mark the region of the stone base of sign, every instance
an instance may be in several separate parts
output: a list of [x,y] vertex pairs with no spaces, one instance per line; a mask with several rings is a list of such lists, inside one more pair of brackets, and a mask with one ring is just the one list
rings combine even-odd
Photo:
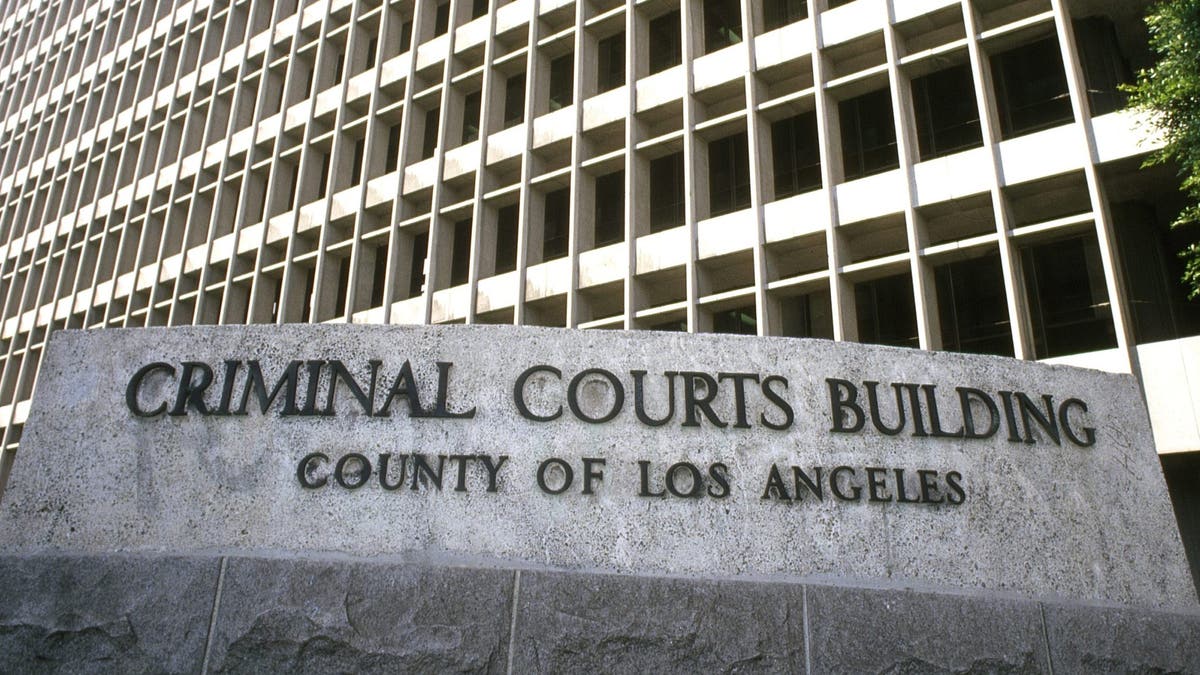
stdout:
[[293,555],[289,557],[31,554],[0,556],[0,672],[198,672],[716,672],[1200,672],[1200,612],[1055,602],[1000,594],[976,594],[774,581],[732,581]]

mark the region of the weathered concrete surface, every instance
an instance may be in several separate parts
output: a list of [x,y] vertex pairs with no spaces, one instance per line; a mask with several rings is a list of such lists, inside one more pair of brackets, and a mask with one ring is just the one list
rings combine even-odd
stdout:
[[1200,673],[1200,610],[1177,611],[1048,602],[997,593],[943,593],[761,581],[729,581],[417,563],[296,554],[287,559],[237,556],[75,555],[0,555],[0,672],[263,672],[694,673],[698,672],[883,673]]
[[[1196,603],[1137,387],[1130,377],[995,358],[805,340],[501,327],[394,327],[341,325],[240,327],[56,333],[41,372],[29,423],[0,513],[0,538],[7,551],[340,551],[356,554],[453,555],[573,569],[734,577],[872,579],[1164,606]],[[477,410],[474,419],[412,418],[401,398],[386,417],[366,417],[346,386],[339,387],[333,416],[280,416],[281,403],[263,415],[136,417],[125,404],[126,385],[140,368],[154,362],[204,361],[219,372],[204,399],[209,409],[220,408],[223,360],[260,360],[269,388],[293,359],[341,360],[365,388],[371,359],[379,360],[380,390],[390,387],[407,359],[424,409],[435,407],[439,362],[449,362],[447,411]],[[1034,428],[1027,441],[1009,442],[1007,428],[984,440],[914,436],[914,425],[888,436],[867,423],[861,433],[833,433],[828,377],[857,383],[864,408],[866,381],[882,382],[881,418],[890,425],[897,417],[890,382],[934,385],[944,430],[962,427],[955,387],[982,389],[998,403],[1003,391],[1027,392],[1031,401],[1082,399],[1089,408],[1068,410],[1065,419],[1077,435],[1095,426],[1096,445],[1083,447]],[[510,456],[490,494],[483,465],[471,462],[459,492],[455,465],[447,462],[442,488],[383,490],[374,474],[362,489],[300,487],[296,464],[312,451],[337,459],[355,451],[375,461],[380,453]],[[669,410],[665,372],[742,373],[787,378],[773,387],[794,411],[794,425],[775,431],[785,415],[753,381],[745,381],[746,428],[738,428],[733,381],[721,380],[712,407],[723,428],[695,408],[696,426],[685,426],[683,376],[674,376],[675,415],[663,426],[648,426],[635,417],[633,371],[646,370],[646,412],[656,418]],[[524,388],[530,409],[545,416],[556,409],[577,372],[603,367],[619,377],[626,395],[618,416],[602,425],[579,420],[566,408],[556,421],[536,422],[519,416],[512,391],[520,372],[539,363],[562,369],[562,379],[539,373]],[[917,469],[961,473],[965,504],[898,503],[894,482],[883,489],[890,501],[868,501],[865,468],[903,469],[909,497],[918,493]],[[854,467],[860,500],[841,501],[824,488],[824,499],[762,500],[772,463],[792,491],[791,467]],[[649,461],[651,491],[662,491],[664,469],[677,462],[727,466],[729,497],[639,497],[639,460]],[[573,466],[575,484],[561,496],[546,494],[536,484],[538,465],[553,456]],[[614,400],[613,387],[593,376],[579,386],[582,414],[599,418]],[[157,372],[137,395],[144,409],[173,402],[178,380]],[[593,494],[581,494],[585,456],[607,461]],[[323,408],[329,376],[326,370],[316,397]],[[928,400],[915,390],[930,434]],[[721,490],[707,475],[704,494]],[[307,391],[302,368],[298,399]]]

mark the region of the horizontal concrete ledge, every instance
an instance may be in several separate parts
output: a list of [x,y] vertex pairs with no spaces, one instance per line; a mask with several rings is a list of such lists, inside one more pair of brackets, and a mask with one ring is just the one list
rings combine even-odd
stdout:
[[115,672],[410,671],[559,672],[579,670],[689,672],[712,671],[833,672],[1200,672],[1200,610],[1163,611],[1143,608],[1047,601],[999,594],[969,594],[830,584],[640,576],[324,556],[169,555],[40,553],[0,557],[0,672]]

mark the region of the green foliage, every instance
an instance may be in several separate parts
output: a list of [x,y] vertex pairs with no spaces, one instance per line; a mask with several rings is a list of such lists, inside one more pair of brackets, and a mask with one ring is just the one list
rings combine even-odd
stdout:
[[[1166,145],[1149,158],[1148,163],[1178,163],[1182,189],[1190,202],[1172,223],[1173,227],[1200,228],[1200,0],[1162,0],[1151,7],[1146,19],[1150,37],[1150,46],[1157,56],[1157,63],[1138,74],[1137,83],[1129,88],[1131,106],[1151,113],[1162,132]],[[1193,298],[1200,297],[1200,242],[1194,242],[1179,254],[1187,261],[1183,280]]]

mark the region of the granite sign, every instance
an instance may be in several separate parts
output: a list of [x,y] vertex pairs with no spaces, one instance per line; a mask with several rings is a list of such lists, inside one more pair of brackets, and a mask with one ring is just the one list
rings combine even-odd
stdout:
[[1003,359],[802,340],[489,327],[284,326],[60,333],[50,346],[22,450],[0,513],[0,538],[20,550],[270,550],[478,557],[568,568],[679,574],[868,578],[1162,604],[1191,596],[1189,581],[1136,383],[1129,377]]

